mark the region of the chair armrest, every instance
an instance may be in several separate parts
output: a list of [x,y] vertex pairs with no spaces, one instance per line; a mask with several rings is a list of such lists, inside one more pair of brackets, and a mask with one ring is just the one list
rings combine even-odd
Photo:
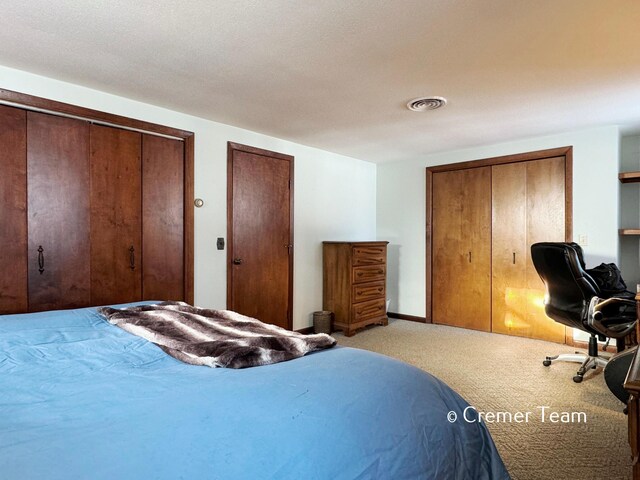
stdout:
[[[597,332],[601,335],[611,338],[622,338],[633,330],[637,321],[636,312],[636,302],[633,300],[615,297],[603,300],[597,297],[593,297],[590,302],[587,317],[587,324],[590,329]],[[608,325],[604,325],[605,316],[602,310],[609,306],[614,308],[617,306],[619,310],[616,313],[610,312],[606,317]]]
[[593,308],[593,312],[600,312],[601,310],[609,305],[618,304],[622,304],[635,307],[637,302],[634,300],[616,297],[612,297],[604,300],[595,304]]

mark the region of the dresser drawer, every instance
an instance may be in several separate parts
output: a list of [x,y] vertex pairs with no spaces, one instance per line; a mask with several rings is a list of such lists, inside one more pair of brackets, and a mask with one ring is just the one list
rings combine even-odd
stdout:
[[371,265],[386,264],[386,246],[354,246],[352,249],[352,258],[353,266]]
[[385,304],[385,298],[368,301],[352,305],[352,322],[357,322],[372,317],[384,317],[386,313]]
[[352,270],[352,283],[360,283],[376,281],[384,281],[386,278],[386,265],[379,265],[377,266],[368,266],[354,267]]
[[374,282],[376,283],[357,284],[352,287],[352,299],[353,303],[355,303],[369,300],[381,298],[385,298],[385,282]]

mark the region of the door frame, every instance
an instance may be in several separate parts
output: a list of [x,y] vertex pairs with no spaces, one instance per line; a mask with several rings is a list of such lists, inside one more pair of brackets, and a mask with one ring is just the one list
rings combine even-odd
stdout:
[[[432,312],[432,261],[433,205],[432,197],[434,173],[497,165],[530,161],[563,156],[565,160],[565,242],[571,242],[573,233],[573,180],[572,176],[573,168],[573,146],[555,148],[502,156],[435,166],[426,168],[426,295],[426,308],[425,313],[426,323],[433,323]],[[565,343],[573,345],[573,333],[571,328],[565,328]]]
[[290,192],[289,207],[290,211],[289,222],[289,245],[294,246],[290,251],[289,255],[288,294],[288,302],[287,329],[292,330],[293,326],[293,285],[294,253],[295,249],[294,238],[294,156],[284,154],[228,141],[227,144],[227,261],[226,265],[227,271],[227,308],[231,308],[232,298],[233,273],[232,260],[234,258],[233,245],[233,153],[236,151],[273,158],[289,162],[289,188]]

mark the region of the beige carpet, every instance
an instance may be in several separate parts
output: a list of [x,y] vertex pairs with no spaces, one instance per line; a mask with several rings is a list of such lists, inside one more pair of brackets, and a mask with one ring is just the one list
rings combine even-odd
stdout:
[[[337,331],[334,335],[340,345],[366,349],[400,359],[432,374],[445,382],[481,412],[533,412],[528,423],[499,423],[487,424],[508,471],[514,480],[544,479],[573,480],[631,479],[631,463],[627,437],[627,426],[622,404],[607,389],[601,370],[592,371],[580,385],[571,380],[579,364],[560,362],[544,368],[542,361],[546,355],[575,351],[571,347],[540,341],[391,319],[389,326],[369,328],[348,339]],[[547,406],[551,412],[585,412],[586,423],[557,424],[542,421],[538,406]]]

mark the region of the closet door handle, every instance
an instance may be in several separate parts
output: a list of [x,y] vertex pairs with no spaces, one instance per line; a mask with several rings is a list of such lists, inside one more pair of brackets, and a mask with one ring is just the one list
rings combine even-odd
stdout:
[[134,246],[131,246],[129,250],[130,254],[130,268],[132,271],[135,270],[135,251]]
[[516,262],[516,252],[513,252],[513,263],[515,266]]
[[39,273],[43,275],[44,269],[44,250],[41,244],[38,248],[38,259]]
[[470,264],[472,261],[472,253],[470,250],[468,253],[469,261]]

